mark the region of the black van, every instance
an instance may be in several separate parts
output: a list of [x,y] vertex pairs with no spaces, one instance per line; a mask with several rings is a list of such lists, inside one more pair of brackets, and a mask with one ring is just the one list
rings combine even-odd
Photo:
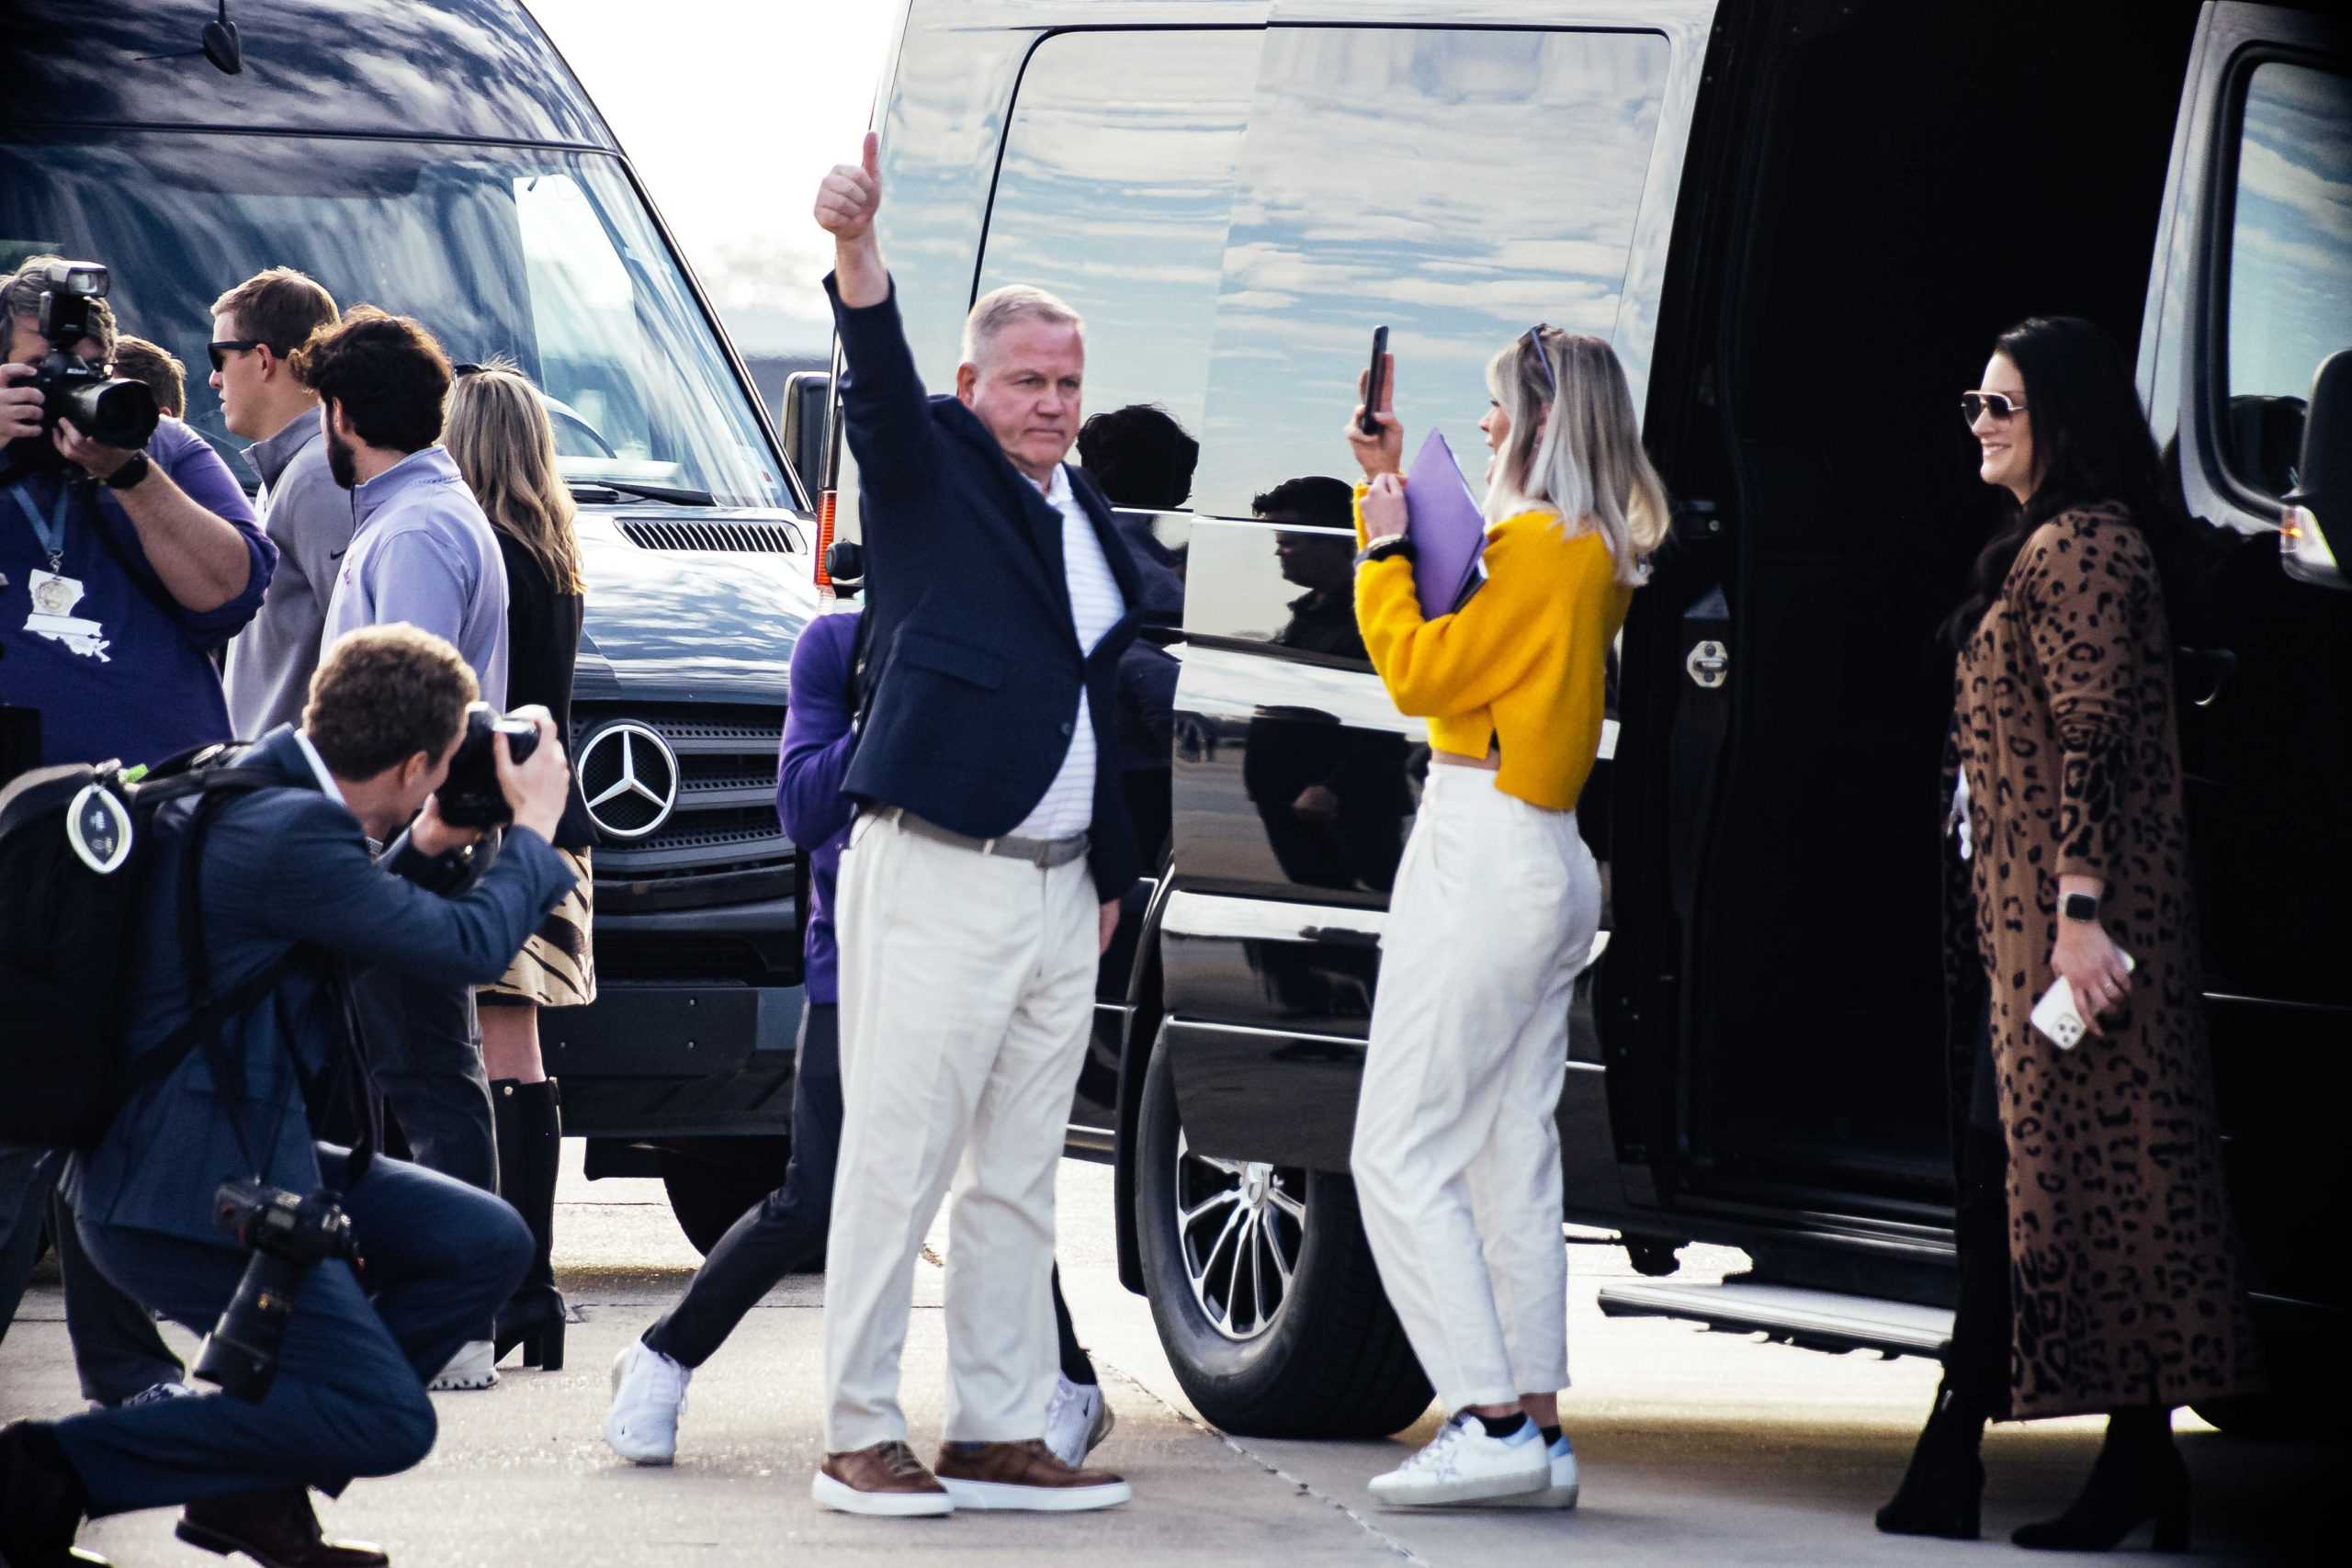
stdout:
[[[1189,504],[1110,489],[1149,552],[1184,575],[1181,615],[1147,654],[1179,667],[1164,810],[1169,851],[1108,963],[1070,1148],[1116,1163],[1122,1277],[1148,1295],[1185,1390],[1210,1418],[1240,1430],[1379,1434],[1414,1419],[1430,1393],[1378,1290],[1345,1168],[1385,899],[1428,760],[1419,726],[1396,717],[1351,633],[1346,522],[1290,505],[1283,481],[1351,471],[1339,434],[1374,322],[1391,325],[1405,423],[1470,440],[1487,355],[1539,320],[1609,336],[1628,368],[1679,522],[1623,636],[1604,764],[1579,817],[1607,866],[1612,908],[1579,1001],[1562,1121],[1569,1219],[1621,1234],[1645,1280],[1602,1292],[1608,1312],[1683,1316],[1810,1345],[1934,1355],[1948,1333],[1951,1247],[1939,1010],[1937,781],[1951,664],[1934,638],[1990,515],[1957,404],[2000,327],[2036,311],[2087,314],[2137,351],[2141,392],[2194,511],[2230,530],[2201,641],[2180,653],[2212,1031],[2234,1197],[2281,1373],[2276,1403],[2205,1413],[2244,1426],[2326,1403],[2347,1302],[2329,1253],[2347,1211],[2343,1106],[2352,1101],[2352,976],[2324,935],[2352,858],[2352,507],[2309,502],[2281,540],[2298,472],[2345,471],[2352,416],[2340,397],[2303,430],[2315,368],[2352,343],[2352,57],[2335,7],[2154,0],[2128,8],[2006,0],[913,0],[883,96],[884,233],[918,361],[933,388],[950,384],[960,317],[979,291],[1017,280],[1061,292],[1088,320],[1088,411],[1153,402],[1201,442]],[[1675,1247],[1694,1239],[1745,1247],[1754,1272],[1715,1289],[1675,1284]]]
[[591,1136],[590,1171],[663,1172],[687,1233],[706,1247],[781,1173],[800,977],[795,852],[779,830],[773,803],[790,646],[818,604],[808,502],[752,386],[611,132],[517,0],[277,0],[236,8],[233,48],[209,6],[129,0],[8,0],[0,87],[0,266],[42,250],[108,264],[124,327],[164,344],[193,367],[189,417],[252,484],[203,379],[212,299],[265,265],[299,265],[346,303],[367,301],[422,318],[458,360],[511,354],[547,392],[563,473],[578,502],[588,606],[575,685],[573,757],[595,819],[597,1003],[546,1018],[547,1065],[563,1080],[568,1131]]

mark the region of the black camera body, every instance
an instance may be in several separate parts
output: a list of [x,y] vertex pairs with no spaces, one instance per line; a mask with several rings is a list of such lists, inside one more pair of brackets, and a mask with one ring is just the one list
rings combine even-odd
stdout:
[[442,820],[454,827],[475,828],[503,827],[511,822],[513,813],[499,783],[493,736],[505,735],[511,758],[518,764],[530,757],[538,742],[538,728],[530,721],[502,716],[488,703],[477,701],[468,706],[465,733],[451,759],[446,780],[435,793]]
[[[153,392],[141,382],[107,375],[107,367],[90,366],[74,351],[90,334],[90,302],[109,293],[110,276],[103,265],[83,262],[56,262],[43,267],[39,276],[44,287],[38,311],[37,330],[48,341],[49,350],[30,384],[43,395],[43,437],[47,438],[62,419],[71,423],[91,440],[123,450],[143,449],[157,429],[160,412]],[[41,446],[53,452],[45,438]]]
[[312,1267],[330,1258],[356,1259],[356,1253],[348,1219],[334,1190],[322,1189],[303,1197],[262,1183],[232,1180],[222,1183],[215,1193],[214,1222],[252,1253],[234,1296],[200,1348],[193,1369],[196,1376],[220,1387],[224,1393],[254,1404],[263,1399],[273,1382],[296,1292]]

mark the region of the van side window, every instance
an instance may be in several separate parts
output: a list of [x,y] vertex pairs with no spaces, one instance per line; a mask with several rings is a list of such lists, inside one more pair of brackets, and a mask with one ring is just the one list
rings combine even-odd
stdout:
[[1217,304],[1196,511],[1249,518],[1253,496],[1303,475],[1353,476],[1340,432],[1376,324],[1388,323],[1409,451],[1433,425],[1442,429],[1475,485],[1483,465],[1476,423],[1487,402],[1483,367],[1494,353],[1539,321],[1620,341],[1629,368],[1646,360],[1650,324],[1620,321],[1620,308],[1670,60],[1669,42],[1657,33],[1277,27],[1266,32]]
[[[1157,405],[1190,439],[1198,439],[1204,392],[1202,346],[1211,332],[1233,194],[1233,175],[1263,34],[1256,29],[1073,32],[1050,36],[1037,46],[1023,73],[1005,142],[978,278],[979,294],[1013,282],[1048,288],[1074,307],[1087,323],[1083,411],[1091,418],[1137,405]],[[1157,510],[1182,506],[1186,483],[1155,448],[1114,465],[1093,451],[1086,458],[1115,504]],[[1178,441],[1163,422],[1145,416],[1117,422],[1121,447]]]
[[2222,450],[2224,461],[2240,482],[2275,497],[2292,488],[2308,392],[2318,364],[2329,354],[2352,344],[2352,76],[2276,59],[2257,65],[2246,78],[2230,244]]

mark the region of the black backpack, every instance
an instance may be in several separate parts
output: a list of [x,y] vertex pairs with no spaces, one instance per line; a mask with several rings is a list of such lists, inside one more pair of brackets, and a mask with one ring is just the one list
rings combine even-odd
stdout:
[[[200,938],[196,898],[203,838],[219,808],[236,795],[284,784],[274,772],[231,764],[228,748],[216,744],[150,768],[82,764],[37,768],[0,792],[0,1145],[85,1148],[94,1145],[130,1094],[171,1072],[193,1047],[216,1042],[221,1022],[250,1007],[277,984],[284,964],[274,964],[229,995],[212,998],[203,979],[200,939],[188,957],[196,1010],[187,1023],[131,1067],[125,1056],[126,1007],[142,912],[153,897],[177,896],[184,934]],[[178,889],[156,887],[153,823],[162,807],[191,796],[197,799]]]

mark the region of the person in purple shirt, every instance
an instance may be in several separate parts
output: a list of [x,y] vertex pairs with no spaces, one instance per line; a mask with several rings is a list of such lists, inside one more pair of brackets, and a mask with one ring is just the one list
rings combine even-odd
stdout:
[[[791,657],[776,799],[781,825],[808,856],[810,898],[804,945],[805,1003],[796,1065],[790,1156],[782,1186],[740,1217],[715,1247],[677,1303],[619,1356],[605,1435],[616,1451],[639,1465],[672,1463],[687,1382],[755,1303],[787,1274],[818,1268],[824,1255],[843,1111],[838,1045],[838,948],[833,921],[837,880],[854,817],[854,802],[842,792],[857,737],[860,612],[822,615],[803,628]],[[1073,1465],[1109,1433],[1113,1421],[1090,1358],[1077,1341],[1056,1273],[1053,1298],[1061,1348],[1061,1382],[1051,1402],[1047,1439]]]
[[[32,713],[39,744],[23,756],[0,747],[0,767],[103,761],[152,762],[232,736],[222,687],[210,655],[255,615],[277,559],[236,480],[213,447],[181,421],[165,417],[141,452],[100,446],[63,421],[44,434],[41,396],[28,383],[52,346],[40,330],[41,272],[51,257],[34,257],[13,276],[0,276],[0,704]],[[45,1149],[0,1148],[0,1335],[5,1335],[25,1288],[47,1217],[63,1271],[67,1326],[85,1397],[111,1407],[187,1393],[181,1367],[144,1310],[96,1268],[83,1250],[68,1207],[52,1199],[59,1160]],[[94,366],[111,360],[116,325],[102,299],[90,308],[90,331],[73,350]]]

